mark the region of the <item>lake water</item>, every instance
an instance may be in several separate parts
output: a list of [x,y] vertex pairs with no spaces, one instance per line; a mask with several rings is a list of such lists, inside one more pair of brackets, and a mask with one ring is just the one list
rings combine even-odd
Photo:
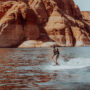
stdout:
[[62,57],[59,57],[58,61],[60,65],[56,66],[55,67],[54,63],[50,57],[52,50],[52,48],[40,48],[22,49],[4,49],[0,49],[0,90],[90,90],[90,47],[74,47],[68,48],[62,47],[64,48],[59,48],[60,52]]

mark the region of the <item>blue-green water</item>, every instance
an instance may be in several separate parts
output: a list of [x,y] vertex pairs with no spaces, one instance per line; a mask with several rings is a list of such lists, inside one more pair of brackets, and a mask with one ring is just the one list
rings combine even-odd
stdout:
[[59,48],[62,57],[59,57],[58,61],[60,65],[58,66],[53,66],[54,63],[50,57],[52,50],[52,48],[40,48],[22,49],[0,49],[0,90],[90,90],[90,47],[83,47],[67,48],[63,47],[65,48]]

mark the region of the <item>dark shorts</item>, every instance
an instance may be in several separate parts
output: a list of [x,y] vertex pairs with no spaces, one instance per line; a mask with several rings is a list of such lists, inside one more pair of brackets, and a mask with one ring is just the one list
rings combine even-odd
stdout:
[[55,58],[59,58],[59,54],[55,54],[54,56]]

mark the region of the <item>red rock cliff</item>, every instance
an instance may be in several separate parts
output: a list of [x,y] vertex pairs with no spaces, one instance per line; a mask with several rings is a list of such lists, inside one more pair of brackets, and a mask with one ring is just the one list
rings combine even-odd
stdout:
[[[83,18],[79,8],[74,2],[73,0],[9,0],[5,2],[1,0],[0,11],[0,47],[13,47],[17,45],[17,47],[20,43],[22,44],[18,47],[43,47],[55,45],[60,46],[78,46],[89,45],[90,43],[90,27],[88,23]],[[23,42],[24,41],[26,42]]]

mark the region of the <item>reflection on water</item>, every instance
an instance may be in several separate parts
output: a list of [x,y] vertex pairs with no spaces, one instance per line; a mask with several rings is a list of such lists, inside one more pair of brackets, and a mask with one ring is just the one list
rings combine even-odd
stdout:
[[[52,64],[52,60],[51,62],[50,57],[52,49],[50,48],[41,48],[23,49],[0,49],[0,90],[90,90],[90,59],[90,52],[89,54],[90,48],[88,47],[84,47],[86,48],[80,47],[82,48],[60,48],[60,52],[64,56],[59,59],[60,66],[53,66]],[[63,58],[66,57],[70,60],[65,62]],[[82,67],[79,67],[80,66]]]

